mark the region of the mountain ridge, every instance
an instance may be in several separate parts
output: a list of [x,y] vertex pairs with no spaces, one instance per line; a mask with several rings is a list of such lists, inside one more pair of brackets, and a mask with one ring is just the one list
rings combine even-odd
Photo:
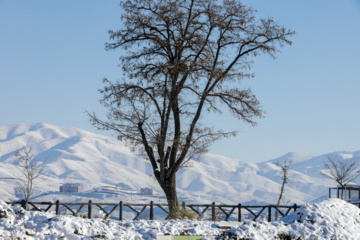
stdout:
[[[44,197],[44,192],[52,193],[58,191],[59,186],[64,183],[81,183],[84,190],[89,191],[103,185],[118,186],[126,186],[134,191],[144,187],[153,188],[162,199],[163,197],[162,191],[153,176],[149,162],[132,152],[125,143],[112,138],[103,136],[84,130],[68,127],[60,127],[45,123],[36,124],[16,124],[4,126],[0,126],[0,178],[11,176],[6,169],[14,169],[14,153],[26,144],[32,146],[33,152],[39,159],[47,161],[47,169],[45,177],[47,185],[39,183],[39,190]],[[302,203],[311,201],[327,194],[328,187],[336,185],[321,174],[323,163],[326,159],[326,154],[318,156],[290,152],[276,159],[258,163],[250,163],[227,157],[213,154],[206,154],[201,157],[199,162],[194,161],[192,167],[181,169],[177,175],[177,185],[179,197],[186,200],[229,203],[275,203],[278,197],[281,181],[279,168],[273,163],[287,161],[291,161],[290,184],[287,188],[287,201]],[[15,186],[13,182],[0,180],[6,187],[0,193],[6,200],[13,199]],[[332,153],[344,159],[360,156],[360,151],[351,152],[340,151]]]

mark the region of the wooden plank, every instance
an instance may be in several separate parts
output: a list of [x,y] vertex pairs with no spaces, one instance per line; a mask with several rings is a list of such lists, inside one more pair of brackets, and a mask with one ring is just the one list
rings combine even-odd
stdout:
[[133,220],[140,220],[138,219],[141,213],[145,210],[147,206],[145,205],[138,213]]
[[104,219],[105,220],[106,220],[110,217],[113,212],[119,205],[116,204],[109,213],[107,213]]
[[66,208],[75,216],[75,213],[71,208],[64,204],[60,204],[62,205]]
[[199,215],[200,215],[200,212],[194,208],[194,207],[189,205],[188,207],[192,210]]
[[228,221],[229,218],[233,212],[236,208],[237,207],[233,207],[228,213],[224,212],[226,211],[224,210],[223,209],[219,207],[224,213],[226,215],[225,220],[226,221]]
[[165,205],[156,204],[156,206],[163,210],[165,213],[169,214],[169,211],[168,211],[162,207]]
[[285,214],[277,207],[275,207],[276,211],[282,215],[283,218],[285,215],[288,215],[286,214]]
[[104,213],[108,214],[108,213],[100,204],[96,203],[95,205],[101,209]]
[[50,204],[45,210],[45,212],[49,212],[48,211],[53,205],[51,202]]
[[137,213],[139,213],[139,211],[138,211],[134,208],[132,207],[128,204],[124,204],[124,206],[128,207],[128,208]]
[[29,202],[27,203],[29,204],[35,208],[36,210],[41,212],[41,209],[36,206],[35,203]]

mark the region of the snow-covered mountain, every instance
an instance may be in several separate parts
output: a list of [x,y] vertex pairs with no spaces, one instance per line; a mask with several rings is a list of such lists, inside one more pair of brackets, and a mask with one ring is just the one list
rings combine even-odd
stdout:
[[[60,127],[47,124],[17,124],[6,126],[0,126],[0,190],[2,200],[15,199],[15,182],[11,173],[15,171],[14,164],[16,160],[13,154],[24,146],[32,146],[32,152],[39,160],[47,162],[44,177],[38,185],[37,194],[33,199],[37,200],[42,199],[52,200],[65,197],[58,193],[60,184],[73,183],[81,184],[82,194],[75,196],[64,196],[69,200],[82,200],[86,198],[112,198],[107,200],[115,202],[124,199],[113,199],[118,196],[135,201],[145,197],[134,194],[142,188],[147,187],[154,189],[158,194],[158,200],[164,199],[162,192],[153,176],[149,162],[133,153],[126,144],[115,139],[95,134],[87,131],[66,127]],[[249,163],[219,155],[209,154],[204,155],[199,162],[193,162],[192,167],[183,169],[178,172],[177,185],[181,201],[202,203],[214,201],[220,203],[275,203],[278,196],[281,182],[279,169],[274,162],[292,161],[290,177],[290,185],[287,189],[287,200],[291,203],[295,202],[300,203],[308,202],[327,194],[329,186],[337,185],[321,175],[326,155],[318,156],[312,156],[295,153],[289,153],[276,159],[261,163]],[[338,152],[332,153],[344,159],[360,157],[360,151],[355,152]],[[117,188],[119,195],[103,194],[98,194],[98,189],[105,186]]]

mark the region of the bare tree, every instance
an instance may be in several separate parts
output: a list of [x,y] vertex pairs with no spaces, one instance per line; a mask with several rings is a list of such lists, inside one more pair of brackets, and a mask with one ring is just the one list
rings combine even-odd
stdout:
[[[282,164],[278,162],[276,164],[281,170],[281,178],[282,182],[279,196],[276,206],[278,208],[280,204],[284,194],[286,185],[289,184],[289,173],[291,162],[292,161],[284,161]],[[278,210],[276,210],[275,217],[276,221],[278,218]]]
[[254,9],[245,6],[238,0],[140,0],[134,1],[126,0],[121,3],[124,12],[122,16],[123,26],[119,31],[109,31],[110,39],[114,42],[106,43],[106,50],[124,49],[120,58],[124,79],[115,83],[104,78],[105,87],[99,91],[104,95],[101,102],[108,110],[107,121],[101,120],[93,113],[89,113],[92,124],[100,129],[116,131],[119,139],[128,140],[137,147],[141,146],[144,154],[151,163],[155,176],[167,198],[171,218],[177,218],[179,210],[176,188],[176,172],[191,159],[207,151],[209,146],[215,141],[225,137],[234,136],[235,132],[225,132],[203,124],[201,116],[205,111],[219,113],[226,109],[235,117],[255,126],[254,118],[263,116],[263,112],[258,101],[249,89],[239,89],[239,83],[242,79],[253,77],[253,74],[248,72],[252,64],[252,58],[260,54],[266,54],[275,58],[279,46],[292,43],[287,39],[295,33],[281,26],[271,19],[256,19]]
[[354,159],[350,160],[346,160],[342,159],[335,155],[327,155],[327,161],[323,163],[326,170],[327,170],[323,175],[335,181],[340,185],[342,189],[341,194],[341,199],[343,199],[343,194],[344,190],[346,187],[346,185],[356,179],[360,174],[360,166],[358,162]]
[[14,155],[19,159],[16,165],[17,171],[13,173],[16,180],[17,185],[23,196],[25,201],[25,208],[27,208],[28,201],[34,192],[34,187],[36,183],[43,171],[45,167],[45,162],[41,162],[36,159],[31,153],[32,149],[31,147],[24,146],[22,149],[17,151]]

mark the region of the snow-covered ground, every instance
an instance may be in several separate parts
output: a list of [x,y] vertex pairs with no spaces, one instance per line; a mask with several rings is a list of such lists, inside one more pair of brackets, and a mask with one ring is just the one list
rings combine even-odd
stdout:
[[50,213],[30,212],[18,207],[10,207],[4,202],[0,200],[0,239],[37,239],[41,240],[64,239],[74,240],[79,239],[103,239],[146,240],[155,239],[162,235],[199,235],[206,236],[202,239],[244,239],[261,240],[280,239],[286,236],[291,237],[283,239],[341,240],[355,240],[360,239],[360,208],[338,199],[330,199],[315,203],[305,205],[296,212],[285,217],[279,221],[267,222],[248,222],[237,226],[228,222],[220,222],[181,220],[159,221],[122,221],[94,219],[86,219],[61,215],[57,216]]

